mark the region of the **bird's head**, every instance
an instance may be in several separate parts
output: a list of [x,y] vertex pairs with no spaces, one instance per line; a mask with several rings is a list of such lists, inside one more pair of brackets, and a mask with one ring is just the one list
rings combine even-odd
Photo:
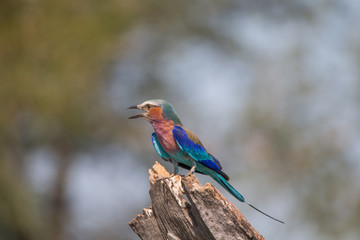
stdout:
[[174,122],[174,125],[182,125],[180,120],[171,104],[161,99],[154,99],[152,100],[148,100],[138,105],[135,105],[128,108],[129,109],[139,109],[145,111],[145,112],[129,117],[129,119],[140,118],[144,118],[150,122],[155,122],[163,120],[169,120]]

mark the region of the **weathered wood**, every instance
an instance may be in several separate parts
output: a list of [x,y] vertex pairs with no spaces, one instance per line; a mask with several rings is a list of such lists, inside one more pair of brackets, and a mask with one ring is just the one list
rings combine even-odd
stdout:
[[174,240],[197,239],[230,240],[235,239],[246,240],[250,239],[255,240],[266,240],[263,236],[257,232],[233,204],[227,200],[209,183],[203,187],[198,181],[195,175],[184,177],[177,175],[170,178],[170,175],[162,165],[156,162],[151,170],[149,170],[150,190],[150,194],[152,205],[151,209],[144,209],[143,214],[139,215],[128,224],[140,238],[145,240],[156,239],[167,239]]
[[152,209],[151,208],[149,209],[143,209],[143,214],[138,214],[136,218],[132,220],[129,224],[133,231],[143,239],[160,239],[158,240],[164,239],[158,225],[153,213]]

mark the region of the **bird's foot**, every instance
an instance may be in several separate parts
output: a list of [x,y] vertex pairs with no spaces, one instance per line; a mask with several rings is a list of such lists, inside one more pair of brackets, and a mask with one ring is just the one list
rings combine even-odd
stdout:
[[189,172],[184,176],[187,177],[194,173],[195,171],[196,165],[194,164],[191,168]]

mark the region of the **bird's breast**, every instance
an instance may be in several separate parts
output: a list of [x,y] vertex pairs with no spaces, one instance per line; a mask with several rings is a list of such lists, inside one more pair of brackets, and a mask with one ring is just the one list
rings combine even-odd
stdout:
[[163,123],[161,124],[153,124],[154,129],[156,133],[158,139],[161,145],[166,152],[170,154],[178,150],[179,149],[172,133],[173,125],[169,123]]
[[177,144],[173,136],[172,132],[165,134],[160,134],[162,135],[157,134],[159,141],[163,148],[166,152],[171,154],[172,153],[179,149],[178,148]]

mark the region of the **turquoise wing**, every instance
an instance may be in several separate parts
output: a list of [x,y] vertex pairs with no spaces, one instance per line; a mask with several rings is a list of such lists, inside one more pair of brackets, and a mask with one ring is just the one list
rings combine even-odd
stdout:
[[155,150],[156,150],[160,157],[166,161],[171,161],[171,158],[165,151],[162,147],[160,143],[157,138],[155,131],[152,135],[152,142],[154,146]]

